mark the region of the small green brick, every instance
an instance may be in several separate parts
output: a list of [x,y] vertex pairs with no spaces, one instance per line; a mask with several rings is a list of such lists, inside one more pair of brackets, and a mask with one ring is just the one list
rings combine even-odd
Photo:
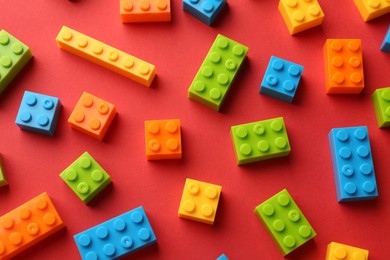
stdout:
[[192,83],[188,90],[188,97],[193,100],[206,106],[214,110],[219,111],[224,99],[226,96],[239,69],[245,58],[249,48],[224,36],[219,34],[216,38]]
[[4,171],[4,167],[3,165],[1,155],[0,158],[0,187],[8,185],[8,182],[5,175]]
[[256,207],[254,211],[255,214],[264,225],[277,245],[283,256],[288,254],[311,239],[316,236],[316,233],[298,207],[286,189],[284,189],[266,201]]
[[390,125],[390,87],[388,87],[386,88],[377,89],[372,96],[372,100],[373,102],[377,120],[379,128],[385,127],[389,127]]
[[238,165],[240,165],[257,161],[286,156],[290,153],[291,149],[289,142],[287,133],[283,118],[277,118],[261,121],[239,125],[233,126],[231,128],[231,135]]
[[74,192],[83,202],[87,204],[89,202],[99,193],[106,187],[111,183],[111,178],[107,173],[92,157],[88,152],[86,152],[82,155],[59,175],[62,179]]
[[16,76],[27,63],[31,59],[32,55],[31,51],[28,46],[27,46],[20,41],[4,30],[0,30],[0,93],[4,91],[7,86]]

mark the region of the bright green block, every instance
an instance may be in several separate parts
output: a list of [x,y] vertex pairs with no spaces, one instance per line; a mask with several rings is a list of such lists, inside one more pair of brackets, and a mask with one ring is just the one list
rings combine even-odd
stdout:
[[3,162],[2,164],[2,159],[0,156],[0,187],[8,185],[8,182],[5,175],[4,171]]
[[4,91],[7,86],[16,76],[31,58],[32,54],[28,46],[27,46],[20,41],[4,30],[0,30],[0,93]]
[[279,157],[287,156],[291,150],[283,118],[277,118],[261,121],[239,125],[233,126],[231,128],[231,135],[238,165],[240,165],[257,161]]
[[86,152],[82,155],[66,169],[59,175],[62,179],[74,192],[83,202],[87,204],[89,202],[100,192],[107,186],[111,183],[111,178],[107,173],[92,157],[88,152]]
[[222,104],[241,65],[245,58],[249,48],[224,36],[219,34],[216,38],[203,63],[188,90],[188,97],[193,100],[198,102],[218,112]]
[[385,88],[377,89],[372,96],[372,99],[377,119],[378,125],[380,128],[385,127],[389,127],[390,125],[390,87]]
[[276,243],[279,249],[284,256],[288,254],[317,235],[316,233],[294,201],[286,189],[284,189],[266,201],[256,207],[254,211],[255,215],[260,219]]

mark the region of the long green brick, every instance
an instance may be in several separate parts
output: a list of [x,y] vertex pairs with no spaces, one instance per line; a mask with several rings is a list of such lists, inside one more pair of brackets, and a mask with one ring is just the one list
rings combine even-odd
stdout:
[[378,125],[380,128],[385,127],[390,127],[390,87],[386,87],[388,88],[381,88],[376,90],[372,96],[372,100],[373,102]]
[[27,63],[31,59],[32,55],[31,51],[28,46],[23,43],[4,30],[0,30],[0,92],[1,94],[8,85],[16,76]]
[[8,182],[4,172],[4,168],[1,156],[0,154],[0,187],[8,185]]
[[219,111],[222,104],[245,58],[249,48],[224,36],[219,34],[216,38],[213,44],[188,90],[188,97],[193,100],[206,106],[214,110]]
[[280,117],[267,120],[238,125],[231,127],[231,133],[235,154],[236,154],[237,164],[240,165],[257,161],[275,158],[289,155],[291,150],[286,129],[283,118]]
[[83,202],[87,204],[89,202],[100,192],[111,183],[111,178],[107,173],[92,157],[87,151],[74,162],[59,175],[62,179],[73,191]]
[[280,251],[284,256],[288,254],[311,239],[316,236],[316,233],[294,201],[286,188],[272,197],[256,207],[254,211],[255,214],[264,225],[277,245]]

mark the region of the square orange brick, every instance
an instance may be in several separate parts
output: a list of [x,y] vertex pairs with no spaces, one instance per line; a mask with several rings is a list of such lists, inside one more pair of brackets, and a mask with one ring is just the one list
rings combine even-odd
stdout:
[[122,23],[149,22],[162,22],[171,20],[171,7],[170,0],[120,0],[120,14]]
[[147,160],[174,159],[178,159],[182,158],[181,128],[179,119],[174,119],[172,120],[157,120],[145,121],[145,134],[146,154]]
[[326,260],[366,260],[368,259],[369,251],[364,249],[359,248],[338,243],[334,242],[332,242],[328,245],[327,249]]
[[68,122],[72,128],[84,133],[97,139],[101,141],[104,137],[108,129],[116,114],[116,107],[112,104],[91,94],[87,92],[83,92],[83,93],[76,105],[68,120]]

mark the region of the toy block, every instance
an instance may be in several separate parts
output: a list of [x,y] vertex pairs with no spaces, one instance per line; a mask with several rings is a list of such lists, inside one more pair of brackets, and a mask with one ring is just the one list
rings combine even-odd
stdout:
[[44,95],[28,91],[25,91],[20,106],[15,122],[20,129],[47,135],[53,136],[57,125],[58,120],[62,107],[60,100],[56,97]]
[[378,196],[376,180],[372,158],[369,138],[368,134],[368,130],[366,126],[357,126],[359,127],[337,128],[333,128],[330,132],[328,136],[330,147],[333,167],[336,190],[338,202],[354,201],[361,200],[373,199]]
[[171,7],[170,0],[120,0],[120,14],[122,23],[149,22],[162,22],[171,20]]
[[47,193],[45,192],[18,207],[4,215],[0,217],[0,259],[10,259],[34,245],[50,236],[65,227],[63,222],[55,208]]
[[255,214],[264,225],[267,230],[272,237],[283,256],[288,254],[316,236],[316,233],[301,211],[296,204],[291,196],[286,189],[284,189],[266,201],[256,207],[254,211]]
[[18,74],[27,63],[32,57],[32,53],[28,46],[23,43],[4,30],[0,30],[0,93],[2,93],[7,86]]
[[374,108],[379,128],[386,127],[390,127],[390,87],[375,90],[372,96],[372,100],[374,105]]
[[382,51],[390,53],[390,25],[386,34],[383,42],[381,46],[381,49]]
[[185,184],[182,196],[178,213],[179,217],[196,221],[213,225],[217,211],[217,209],[222,188],[221,186],[208,183],[187,178]]
[[260,93],[267,95],[286,102],[291,103],[293,100],[301,78],[304,67],[286,60],[284,60],[274,56],[271,56],[271,58],[263,79],[260,89]]
[[280,0],[278,7],[279,10],[290,34],[293,35],[311,28],[321,25],[324,17],[324,14],[317,0]]
[[90,37],[65,26],[63,26],[56,39],[57,43],[60,48],[108,69],[119,74],[135,81],[145,86],[150,87],[156,73],[155,70],[155,66],[142,60]]
[[289,142],[286,128],[282,117],[239,125],[231,126],[231,135],[238,166],[240,165],[268,159],[286,156],[290,153],[291,149]]
[[188,13],[190,14],[202,22],[210,26],[214,21],[221,11],[226,5],[227,4],[227,0],[183,0],[183,10]]
[[390,1],[388,0],[354,0],[354,2],[360,13],[364,21],[366,22],[373,19],[384,15],[388,13],[390,13]]
[[88,203],[98,194],[111,183],[111,178],[107,173],[94,159],[88,152],[85,152],[59,175],[61,178],[78,197],[86,204]]
[[362,47],[360,39],[329,39],[325,41],[324,50],[324,65],[325,71],[326,93],[329,94],[358,94],[364,89],[364,76],[362,54]]
[[226,96],[245,58],[249,48],[224,36],[219,34],[216,38],[192,83],[188,90],[188,97],[193,100],[206,106],[214,110],[219,111],[224,99]]
[[227,256],[224,254],[223,254],[216,259],[218,260],[228,260]]
[[97,225],[74,236],[74,239],[82,259],[118,259],[118,258],[134,252],[140,249],[156,243],[156,237],[150,224],[146,214],[142,206],[141,206],[123,214]]
[[88,135],[97,139],[101,141],[104,137],[112,122],[115,117],[116,113],[116,107],[112,104],[89,93],[84,91],[77,103],[75,107],[68,120],[68,122],[72,128]]
[[4,168],[1,155],[0,156],[0,187],[5,186],[9,185],[8,184],[8,183],[7,179],[5,175]]
[[175,159],[182,158],[181,130],[180,123],[180,119],[175,119],[173,120],[157,120],[145,121],[145,144],[146,156],[147,160]]
[[368,257],[369,251],[355,247],[349,246],[342,244],[334,242],[332,242],[328,245],[327,250],[326,259],[324,260],[368,260]]

